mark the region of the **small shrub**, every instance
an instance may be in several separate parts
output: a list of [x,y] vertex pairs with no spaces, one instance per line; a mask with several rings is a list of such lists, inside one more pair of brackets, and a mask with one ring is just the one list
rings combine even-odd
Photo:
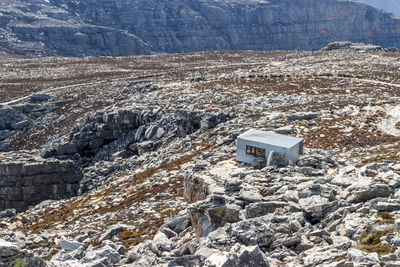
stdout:
[[393,219],[393,217],[391,213],[387,212],[384,212],[377,214],[376,217],[379,218],[387,220],[389,219]]
[[33,249],[31,250],[36,249],[41,247],[41,244],[35,243],[36,244],[32,244],[28,246],[30,250],[31,249]]
[[339,262],[343,260],[348,260],[348,257],[344,256],[339,256],[335,258],[334,261],[335,262]]
[[132,231],[130,230],[126,230],[122,232],[122,237],[125,239],[129,239],[134,237],[135,235],[136,234]]
[[356,248],[363,251],[367,253],[376,253],[379,255],[385,255],[391,253],[392,253],[398,248],[389,244],[381,245],[383,244],[377,244],[375,245],[357,245]]
[[167,214],[172,212],[173,210],[174,209],[170,208],[169,209],[161,211],[160,214]]

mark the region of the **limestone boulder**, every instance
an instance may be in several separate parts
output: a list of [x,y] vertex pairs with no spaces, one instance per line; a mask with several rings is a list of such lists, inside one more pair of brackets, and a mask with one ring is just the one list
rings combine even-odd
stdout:
[[370,184],[368,185],[355,186],[353,190],[349,189],[351,190],[351,195],[346,199],[350,202],[355,203],[365,202],[372,199],[380,197],[386,197],[390,196],[393,192],[393,189],[391,188],[386,184]]
[[315,195],[310,197],[304,198],[299,200],[299,204],[302,209],[304,210],[306,217],[308,217],[310,221],[316,222],[323,219],[326,215],[334,209],[336,204],[335,202],[331,202],[326,198],[322,197],[318,195]]
[[272,150],[268,157],[267,161],[267,165],[271,166],[284,167],[288,165],[289,163],[289,157],[285,154],[280,153]]
[[189,214],[191,219],[192,225],[197,237],[207,236],[211,232],[218,228],[223,226],[227,223],[232,223],[237,222],[241,220],[240,212],[241,208],[235,204],[228,202],[226,198],[216,195],[212,195],[205,200],[196,202],[188,207]]
[[246,216],[247,218],[251,218],[263,216],[269,213],[274,213],[277,209],[285,207],[288,205],[286,202],[278,201],[272,201],[268,202],[263,202],[253,203],[249,204],[246,208]]
[[247,246],[249,247],[239,245],[235,245],[228,253],[220,253],[214,254],[207,258],[206,263],[205,261],[205,266],[224,267],[233,267],[238,266],[249,267],[254,266],[265,267],[269,267],[270,265],[266,255],[262,252],[258,246]]

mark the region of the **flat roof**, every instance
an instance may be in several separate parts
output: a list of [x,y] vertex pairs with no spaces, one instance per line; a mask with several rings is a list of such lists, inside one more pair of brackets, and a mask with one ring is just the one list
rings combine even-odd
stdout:
[[256,129],[252,129],[238,136],[238,139],[248,140],[250,141],[278,146],[288,148],[290,148],[296,145],[304,140],[305,139],[285,135],[279,134],[273,132],[257,130]]

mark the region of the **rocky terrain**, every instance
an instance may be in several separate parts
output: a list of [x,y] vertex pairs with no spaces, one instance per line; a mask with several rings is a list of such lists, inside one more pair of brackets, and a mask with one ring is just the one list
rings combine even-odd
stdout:
[[[318,52],[280,51],[250,52],[217,52],[112,58],[78,58],[4,59],[1,65],[0,102],[0,199],[0,257],[0,266],[306,266],[400,266],[400,224],[400,99],[399,52],[371,45],[335,43]],[[305,138],[305,153],[296,164],[289,164],[280,157],[270,158],[268,166],[252,166],[236,162],[236,138],[250,127]]]
[[301,0],[297,1],[287,0],[229,0],[174,1],[142,0],[82,0],[78,1],[54,0],[3,0],[0,4],[0,52],[5,55],[34,56],[49,56],[53,55],[70,56],[122,56],[155,53],[174,53],[217,50],[255,50],[292,49],[317,50],[334,41],[345,41],[370,43],[387,47],[400,47],[400,19],[391,14],[356,1],[330,0]]

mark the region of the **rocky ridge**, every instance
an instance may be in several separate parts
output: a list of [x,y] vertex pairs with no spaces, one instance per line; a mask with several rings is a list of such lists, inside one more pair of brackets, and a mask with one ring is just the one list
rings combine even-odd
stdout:
[[385,47],[400,47],[399,32],[399,19],[391,14],[358,2],[333,0],[270,1],[258,0],[246,1],[242,0],[228,1],[219,0],[185,1],[175,1],[161,2],[156,0],[114,1],[84,0],[76,1],[54,0],[8,0],[0,3],[0,50],[5,54],[36,56],[58,55],[63,56],[120,56],[155,53],[171,53],[222,50],[262,50],[285,49],[317,50],[334,41],[345,41],[371,43]]
[[[25,113],[15,117],[16,121],[29,120],[28,126],[17,131],[2,141],[8,144],[3,156],[23,154],[21,147],[42,152],[43,161],[72,162],[83,172],[77,195],[69,199],[45,201],[21,213],[6,209],[0,213],[0,238],[7,241],[6,246],[17,255],[29,252],[45,260],[47,266],[239,266],[247,263],[253,266],[395,266],[399,264],[399,210],[398,191],[400,187],[399,146],[400,138],[393,129],[397,129],[400,79],[394,69],[399,68],[398,53],[385,50],[368,50],[369,45],[356,48],[314,52],[220,52],[110,59],[85,59],[92,69],[80,72],[94,81],[108,73],[105,83],[82,84],[80,76],[64,77],[59,73],[59,63],[65,73],[81,64],[81,59],[52,59],[8,62],[5,83],[14,88],[2,108],[12,109],[32,104],[32,97],[12,83],[17,75],[21,80],[32,71],[46,69],[41,87],[30,84],[33,99],[47,99],[35,104],[37,108],[68,99],[56,109],[31,118]],[[277,153],[266,167],[243,165],[235,161],[236,137],[249,128],[269,130],[305,138],[305,153],[295,165],[289,165]],[[121,74],[121,68],[138,65],[143,69]],[[56,80],[58,87],[46,88],[48,80]],[[12,257],[0,259],[7,263],[16,260]],[[39,123],[47,119],[46,129]],[[115,71],[104,72],[112,65]],[[145,69],[153,69],[151,76]]]

